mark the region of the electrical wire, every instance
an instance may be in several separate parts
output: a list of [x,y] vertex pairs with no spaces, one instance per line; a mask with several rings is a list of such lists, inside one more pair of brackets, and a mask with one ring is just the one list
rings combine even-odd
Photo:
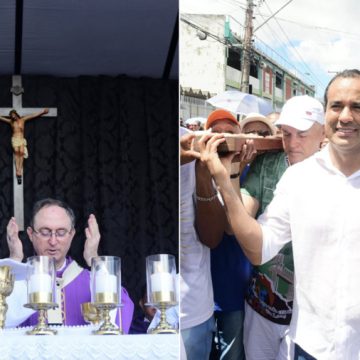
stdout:
[[[316,83],[321,85],[321,89],[322,87],[324,90],[325,87],[321,80],[316,76],[312,70],[305,61],[297,49],[289,38],[284,30],[275,17],[274,19],[282,33],[287,40],[288,43],[295,53],[300,61],[299,61],[307,70],[313,77],[316,81]],[[264,1],[265,4],[270,12],[271,14],[272,12],[268,4],[267,5],[267,1]]]
[[208,36],[224,45],[228,45],[228,43],[226,39],[225,38],[223,39],[207,30],[206,30],[200,25],[195,24],[194,22],[187,19],[186,18],[183,14],[180,18],[180,20],[184,22],[195,29],[200,31],[207,35]]
[[358,33],[353,33],[336,29],[329,28],[327,27],[323,27],[307,24],[291,20],[277,17],[277,20],[283,22],[291,23],[299,26],[302,28],[307,28],[313,30],[318,30],[328,32],[333,32],[337,34],[350,35],[348,36],[353,37],[360,38],[360,34]]

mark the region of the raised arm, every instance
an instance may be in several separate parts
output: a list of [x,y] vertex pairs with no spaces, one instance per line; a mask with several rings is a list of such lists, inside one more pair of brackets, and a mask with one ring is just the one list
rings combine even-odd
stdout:
[[[240,198],[232,186],[228,171],[225,165],[220,159],[217,153],[217,146],[224,141],[223,134],[218,134],[213,136],[207,141],[199,143],[201,158],[207,166],[216,183],[224,201],[227,218],[236,238],[246,255],[252,263],[256,265],[261,263],[262,251],[262,231],[260,225],[247,212]],[[229,161],[225,157],[224,162]]]
[[[196,226],[200,241],[211,248],[215,248],[219,244],[223,237],[224,232],[229,234],[233,234],[231,227],[227,220],[224,208],[216,194],[217,190],[213,183],[211,174],[206,166],[206,160],[205,153],[202,161],[198,161],[196,167],[196,195],[197,200],[196,215]],[[240,154],[240,158],[241,162],[230,162],[234,154],[230,155],[227,159],[228,176],[237,195],[240,197],[240,186],[239,177],[244,168],[244,164],[251,159],[256,152],[252,140],[244,145]],[[204,143],[213,135],[209,134],[204,136],[200,141]]]
[[41,116],[48,113],[49,111],[46,107],[45,109],[37,113],[32,114],[25,116],[22,117],[22,118],[24,122]]
[[98,256],[98,248],[100,240],[100,234],[98,224],[95,215],[91,214],[88,219],[88,225],[85,229],[86,240],[84,246],[84,251],[83,255],[86,262],[89,267],[91,267],[91,261],[92,257],[94,257]]
[[12,217],[9,222],[7,226],[7,236],[6,236],[10,254],[9,257],[14,260],[21,262],[22,261],[24,256],[23,251],[23,246],[21,241],[18,235],[19,230],[18,226],[14,217]]
[[8,118],[0,116],[0,121],[7,122],[5,123],[11,124],[11,120]]
[[[245,207],[249,214],[249,210],[246,205],[244,201],[243,195],[240,190],[240,178],[244,169],[246,165],[246,161],[242,161],[240,162],[241,163],[237,162],[231,164],[230,179],[232,185],[236,193],[242,201]],[[226,221],[226,225],[225,232],[230,235],[234,234],[232,229],[228,221]]]
[[202,243],[212,249],[216,247],[220,242],[223,236],[227,222],[226,215],[222,205],[217,194],[217,188],[213,183],[211,174],[206,166],[205,162],[197,161],[196,166],[196,219],[195,224],[199,239]]
[[200,156],[199,152],[195,151],[193,148],[193,140],[196,134],[192,133],[184,133],[180,138],[180,165],[183,165],[192,161],[199,158]]

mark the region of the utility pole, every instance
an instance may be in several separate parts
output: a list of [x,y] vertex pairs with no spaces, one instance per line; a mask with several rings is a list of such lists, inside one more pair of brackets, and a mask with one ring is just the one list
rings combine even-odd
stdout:
[[243,92],[249,93],[249,86],[250,68],[252,48],[253,23],[253,9],[254,5],[253,0],[247,0],[247,5],[245,23],[245,31],[243,43],[243,51],[241,67],[241,83],[240,90]]

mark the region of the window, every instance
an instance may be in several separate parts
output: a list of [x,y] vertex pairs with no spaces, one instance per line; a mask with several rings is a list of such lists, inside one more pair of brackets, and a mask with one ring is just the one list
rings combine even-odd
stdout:
[[267,72],[265,72],[264,75],[264,92],[269,93],[271,93],[270,88],[270,74]]
[[277,72],[276,73],[276,82],[275,84],[276,88],[282,89],[283,87],[283,75],[281,73]]
[[298,84],[297,83],[293,83],[293,96],[297,96],[298,94]]
[[258,60],[253,60],[251,61],[250,70],[250,76],[255,77],[253,78],[258,78],[258,62],[259,64]]
[[241,54],[239,50],[230,47],[228,50],[228,52],[227,65],[237,70],[240,70],[241,68]]

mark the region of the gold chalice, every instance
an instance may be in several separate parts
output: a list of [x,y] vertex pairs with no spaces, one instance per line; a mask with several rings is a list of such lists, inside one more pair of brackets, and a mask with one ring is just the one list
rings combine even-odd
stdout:
[[101,309],[98,308],[94,306],[94,304],[90,302],[86,302],[81,304],[81,311],[85,322],[93,324],[98,324],[103,320],[102,316]]
[[8,266],[1,266],[0,269],[0,328],[4,328],[5,324],[6,317],[6,313],[8,308],[8,306],[6,302],[6,297],[10,295],[13,290],[14,282],[14,276],[11,271],[11,268]]

